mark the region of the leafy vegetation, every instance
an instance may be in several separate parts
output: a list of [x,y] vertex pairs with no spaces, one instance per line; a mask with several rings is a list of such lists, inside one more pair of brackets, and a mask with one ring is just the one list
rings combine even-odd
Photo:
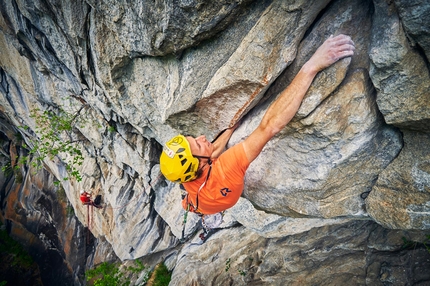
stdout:
[[231,259],[229,257],[226,262],[225,272],[228,272],[231,266],[230,263],[231,263]]
[[[61,185],[56,184],[58,187],[56,191],[56,193],[58,201],[63,203],[66,204],[65,210],[66,208],[66,213],[67,217],[72,217],[75,215],[73,206],[71,204],[67,197],[66,193],[64,189]],[[53,183],[55,184],[55,182]]]
[[19,243],[14,240],[8,235],[7,231],[2,228],[0,231],[0,252],[2,255],[7,254],[11,254],[14,258],[10,266],[16,266],[18,265],[26,267],[30,267],[34,262],[32,258],[23,248]]
[[[88,281],[88,285],[101,286],[127,286],[131,284],[130,278],[127,276],[134,273],[136,274],[145,271],[145,266],[138,260],[135,261],[136,267],[130,266],[121,271],[118,264],[114,263],[104,262],[97,266],[96,268],[86,271],[86,280]],[[148,279],[150,273],[146,272],[143,283],[146,283]]]
[[58,186],[58,188],[56,192],[57,198],[60,202],[66,203],[69,202],[65,191],[63,187],[62,186]]
[[165,264],[159,264],[155,269],[153,275],[151,278],[153,282],[152,286],[168,286],[171,280],[171,274]]
[[123,281],[123,274],[120,272],[118,267],[114,264],[106,262],[103,262],[94,269],[88,270],[86,273],[86,280],[93,283],[88,285],[101,286],[107,286],[126,285],[130,285],[130,281]]
[[402,237],[403,243],[402,249],[414,249],[421,245],[423,245],[427,250],[430,254],[430,235],[426,235],[426,237],[424,241],[423,242],[419,242],[410,240],[405,237]]
[[247,259],[239,263],[236,262],[236,263],[231,260],[231,258],[228,258],[225,263],[225,272],[229,272],[232,268],[232,261],[233,263],[233,269],[236,269],[237,273],[241,276],[243,277],[247,276],[250,272],[252,268],[251,264],[252,266],[253,259],[252,257],[248,257]]
[[42,285],[39,281],[39,270],[37,265],[29,254],[20,244],[10,237],[4,227],[0,224],[0,286],[5,285]]
[[68,217],[72,217],[76,215],[75,214],[73,207],[70,205],[69,204],[66,208],[66,214]]
[[13,171],[13,169],[10,162],[7,162],[6,164],[1,167],[1,169],[5,176],[8,177],[12,175]]
[[[70,158],[66,163],[66,168],[70,176],[75,178],[77,181],[81,181],[82,178],[77,168],[82,165],[84,158],[81,151],[77,146],[76,142],[72,136],[72,132],[78,122],[77,119],[82,109],[74,114],[70,114],[61,109],[56,113],[52,111],[46,110],[42,112],[40,109],[35,109],[31,111],[30,116],[36,121],[35,133],[40,137],[37,139],[30,140],[30,146],[23,146],[30,150],[29,155],[21,159],[25,162],[30,156],[34,159],[31,163],[33,167],[40,168],[45,158],[53,159],[55,157],[61,154],[66,154]],[[29,129],[25,125],[24,129]],[[69,180],[67,176],[64,180]]]
[[1,171],[4,173],[5,177],[8,177],[12,175],[13,174],[15,175],[15,179],[17,183],[22,183],[23,179],[23,177],[20,171],[20,167],[19,165],[15,165],[13,168],[10,161],[9,161],[1,167]]
[[109,126],[108,129],[109,132],[112,133],[116,132],[116,130],[115,126]]

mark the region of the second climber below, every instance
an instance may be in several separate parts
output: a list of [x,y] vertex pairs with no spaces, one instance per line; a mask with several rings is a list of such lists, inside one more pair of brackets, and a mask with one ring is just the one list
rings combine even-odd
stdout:
[[160,170],[168,180],[182,184],[187,193],[182,202],[184,209],[200,214],[213,214],[224,211],[236,204],[244,188],[244,176],[249,165],[260,153],[268,141],[282,130],[290,121],[298,110],[304,97],[317,73],[343,58],[353,56],[355,48],[354,43],[349,36],[341,34],[335,37],[331,36],[320,46],[312,56],[302,67],[291,83],[270,106],[263,117],[258,127],[243,141],[224,151],[227,144],[236,127],[227,129],[212,143],[208,141],[204,135],[197,137],[178,135],[167,142],[160,157]]
[[97,208],[102,208],[101,201],[101,195],[97,195],[95,199],[93,201],[92,198],[91,192],[88,192],[82,189],[80,192],[80,199],[83,205],[88,205],[93,206]]

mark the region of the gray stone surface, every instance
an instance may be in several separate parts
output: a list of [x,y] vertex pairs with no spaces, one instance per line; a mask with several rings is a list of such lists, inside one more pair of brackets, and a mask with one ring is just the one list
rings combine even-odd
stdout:
[[378,106],[388,124],[392,124],[402,128],[430,132],[430,75],[426,58],[416,47],[411,46],[399,17],[394,11],[394,5],[389,6],[385,1],[375,1],[375,9],[374,22],[372,32],[372,41],[369,54],[372,64],[370,70],[370,76],[377,90],[377,100]]
[[402,229],[428,229],[430,224],[430,147],[430,135],[425,133],[419,133],[404,131],[404,137],[405,145],[398,157],[381,173],[372,191],[366,201],[367,210],[372,217],[379,223],[387,228]]
[[402,238],[407,235],[408,239],[419,240],[425,239],[418,234],[384,229],[373,222],[357,221],[338,225],[312,229],[301,234],[292,235],[281,238],[264,238],[242,227],[219,231],[215,234],[203,245],[193,244],[187,245],[178,256],[178,262],[173,272],[171,285],[312,285],[381,285],[391,283],[396,285],[411,284],[428,281],[430,276],[427,270],[430,265],[430,254],[421,246],[407,250],[401,248],[404,244]]
[[[123,261],[143,257],[152,263],[158,258],[166,261],[170,269],[200,261],[213,262],[221,244],[222,233],[239,244],[226,244],[225,249],[237,249],[236,261],[250,266],[245,248],[256,249],[265,257],[297,239],[304,241],[284,253],[285,257],[297,257],[277,268],[283,258],[275,254],[252,268],[253,277],[195,269],[190,279],[196,279],[204,273],[206,281],[277,285],[283,276],[291,276],[291,283],[324,284],[336,273],[340,284],[348,280],[363,283],[416,283],[414,275],[401,273],[408,263],[394,259],[399,245],[378,256],[363,256],[362,252],[371,247],[364,237],[377,232],[372,243],[385,238],[386,233],[381,230],[361,236],[363,230],[357,226],[340,244],[345,253],[335,253],[336,261],[312,246],[334,239],[326,230],[340,228],[344,225],[374,225],[369,219],[389,228],[428,230],[429,175],[428,160],[430,103],[429,49],[428,2],[367,0],[325,1],[193,1],[52,1],[13,0],[0,2],[0,110],[3,120],[16,129],[1,128],[2,140],[9,143],[18,133],[28,143],[35,138],[35,120],[28,115],[35,109],[57,111],[61,108],[72,115],[82,109],[70,137],[85,158],[79,170],[84,180],[62,180],[68,176],[65,165],[71,156],[63,152],[53,159],[45,158],[44,168],[59,181],[78,219],[86,222],[86,208],[81,205],[78,196],[79,189],[100,186],[106,207],[95,214],[91,230],[95,237],[111,245],[114,253]],[[187,243],[181,244],[183,213],[179,188],[165,181],[159,172],[158,160],[162,145],[168,138],[179,133],[197,135],[206,134],[211,140],[221,129],[241,121],[229,144],[238,143],[256,128],[268,106],[289,83],[304,63],[327,37],[341,33],[350,35],[356,44],[355,56],[337,63],[317,76],[294,120],[269,143],[248,170],[243,198],[239,204],[226,212],[221,229],[207,245],[197,246],[200,224],[197,216],[189,215],[186,228]],[[191,281],[175,269],[176,283]],[[222,272],[228,255],[224,253],[216,268]],[[1,156],[14,159],[6,142]],[[412,263],[417,258],[427,259],[416,251],[412,257],[403,257]],[[355,269],[362,270],[365,262],[368,274],[353,275]],[[305,252],[315,257],[301,265]],[[354,233],[363,240],[348,244]],[[305,242],[317,234],[321,242]],[[416,277],[429,280],[416,270]],[[240,242],[241,234],[249,239]],[[398,233],[388,231],[395,239]]]

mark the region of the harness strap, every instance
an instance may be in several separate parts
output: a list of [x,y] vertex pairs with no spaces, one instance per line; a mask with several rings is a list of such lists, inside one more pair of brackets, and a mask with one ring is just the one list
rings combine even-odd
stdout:
[[200,186],[196,196],[196,204],[195,211],[198,211],[198,207],[199,203],[198,200],[199,194],[202,189],[205,185],[210,175],[212,167],[212,165],[213,164],[209,163],[209,170],[205,180],[203,184]]
[[210,168],[207,175],[205,180],[203,184],[200,186],[196,196],[196,206],[194,206],[190,200],[188,198],[188,192],[186,196],[187,202],[187,207],[185,212],[184,215],[183,227],[182,232],[182,237],[180,241],[183,242],[185,241],[185,229],[187,220],[188,212],[190,211],[190,207],[193,207],[193,211],[202,217],[203,217],[203,214],[198,211],[198,196],[200,192],[205,185],[210,175],[212,167],[212,163],[209,159],[209,166]]

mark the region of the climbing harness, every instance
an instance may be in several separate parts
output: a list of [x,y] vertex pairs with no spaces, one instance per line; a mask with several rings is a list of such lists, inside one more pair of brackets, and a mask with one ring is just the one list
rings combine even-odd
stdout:
[[[188,198],[188,194],[186,194],[187,206],[186,210],[184,214],[184,219],[183,223],[182,236],[180,240],[182,244],[185,240],[185,229],[189,210],[199,215],[202,219],[202,223],[204,230],[205,234],[206,233],[206,229],[204,224],[203,221],[204,214],[200,213],[198,209],[199,200],[198,199],[200,191],[201,191],[206,184],[207,181],[210,175],[212,168],[212,162],[209,157],[198,156],[194,156],[197,157],[202,158],[206,158],[208,159],[209,169],[206,177],[205,180],[199,188],[196,197],[196,205],[193,204]],[[200,238],[204,239],[202,237],[200,234]]]
[[[215,232],[215,228],[219,226],[222,222],[223,212],[212,215],[207,215],[196,213],[200,216],[202,225],[203,231],[199,236],[203,243]],[[189,210],[188,206],[186,212],[185,210],[183,225],[182,236],[180,240],[181,244],[185,242],[185,228],[188,214]],[[211,217],[213,216],[217,216],[217,222],[216,224],[208,225],[205,218],[209,216]]]
[[202,216],[201,219],[203,228],[203,232],[199,235],[199,237],[202,241],[204,243],[212,233],[213,229],[207,227],[206,223],[205,222],[204,216]]
[[[203,229],[203,231],[199,236],[203,243],[214,233],[216,228],[222,223],[222,219],[224,214],[224,211],[222,212],[211,215],[202,215],[201,217]],[[207,222],[207,218],[209,218],[209,222]]]

